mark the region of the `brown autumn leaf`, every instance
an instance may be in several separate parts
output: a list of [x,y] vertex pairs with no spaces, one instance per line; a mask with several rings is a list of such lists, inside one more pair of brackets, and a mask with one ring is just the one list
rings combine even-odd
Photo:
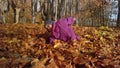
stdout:
[[79,57],[75,57],[73,60],[73,61],[75,64],[79,64],[80,62],[80,58]]
[[3,68],[10,68],[8,66],[10,62],[10,60],[9,62],[6,58],[2,57],[1,59],[0,57],[0,67]]
[[34,60],[30,63],[33,64],[32,68],[46,68],[45,63],[46,65],[46,62],[50,59],[48,58],[43,58],[45,59],[41,59],[40,61],[37,59]]
[[31,61],[31,64],[32,66],[39,62],[39,59],[33,59],[33,61]]
[[103,61],[106,65],[110,65],[108,64],[112,61],[109,59],[104,59]]
[[62,44],[60,40],[55,40],[53,41],[54,47],[54,48],[58,48],[62,46]]
[[117,56],[116,59],[120,59],[120,56]]
[[54,48],[58,48],[63,45],[60,43],[55,43]]
[[73,68],[72,64],[70,63],[68,64],[66,64],[65,68]]
[[48,68],[59,68],[55,62],[54,59],[52,59],[48,62],[50,63],[45,67]]
[[58,60],[64,61],[65,59],[65,57],[60,53],[59,52],[55,52],[55,55]]

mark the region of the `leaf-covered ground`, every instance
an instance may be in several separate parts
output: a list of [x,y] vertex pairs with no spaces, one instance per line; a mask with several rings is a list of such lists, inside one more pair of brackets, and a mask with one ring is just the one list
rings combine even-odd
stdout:
[[0,68],[120,68],[120,29],[118,28],[98,27],[82,27],[74,26],[73,28],[76,34],[80,36],[81,38],[81,40],[72,42],[71,41],[65,42],[61,42],[63,41],[56,40],[54,44],[49,44],[48,41],[50,34],[42,25],[32,24],[0,24]]

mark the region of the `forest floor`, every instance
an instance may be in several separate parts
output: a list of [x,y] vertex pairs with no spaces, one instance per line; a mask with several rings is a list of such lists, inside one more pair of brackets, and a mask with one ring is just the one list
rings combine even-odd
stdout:
[[80,41],[70,42],[72,41],[65,42],[57,40],[56,39],[55,44],[49,44],[48,41],[50,34],[42,25],[34,24],[0,24],[0,68],[120,68],[120,28],[114,28],[106,27],[100,26],[102,27],[85,27],[73,26],[73,28],[75,32],[76,35],[80,36],[81,40]]

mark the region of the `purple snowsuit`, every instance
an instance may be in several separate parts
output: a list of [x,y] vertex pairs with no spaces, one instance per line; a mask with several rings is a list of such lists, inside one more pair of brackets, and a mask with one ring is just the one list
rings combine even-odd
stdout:
[[52,28],[50,40],[50,44],[51,43],[56,39],[64,41],[73,40],[79,40],[79,37],[75,35],[75,34],[71,27],[69,26],[72,25],[74,23],[74,19],[72,17],[68,17],[68,18],[61,19],[53,23]]

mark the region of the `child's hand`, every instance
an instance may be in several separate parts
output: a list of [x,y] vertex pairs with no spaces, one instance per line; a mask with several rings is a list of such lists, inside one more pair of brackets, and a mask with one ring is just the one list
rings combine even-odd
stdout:
[[76,18],[73,18],[74,21],[76,21]]

